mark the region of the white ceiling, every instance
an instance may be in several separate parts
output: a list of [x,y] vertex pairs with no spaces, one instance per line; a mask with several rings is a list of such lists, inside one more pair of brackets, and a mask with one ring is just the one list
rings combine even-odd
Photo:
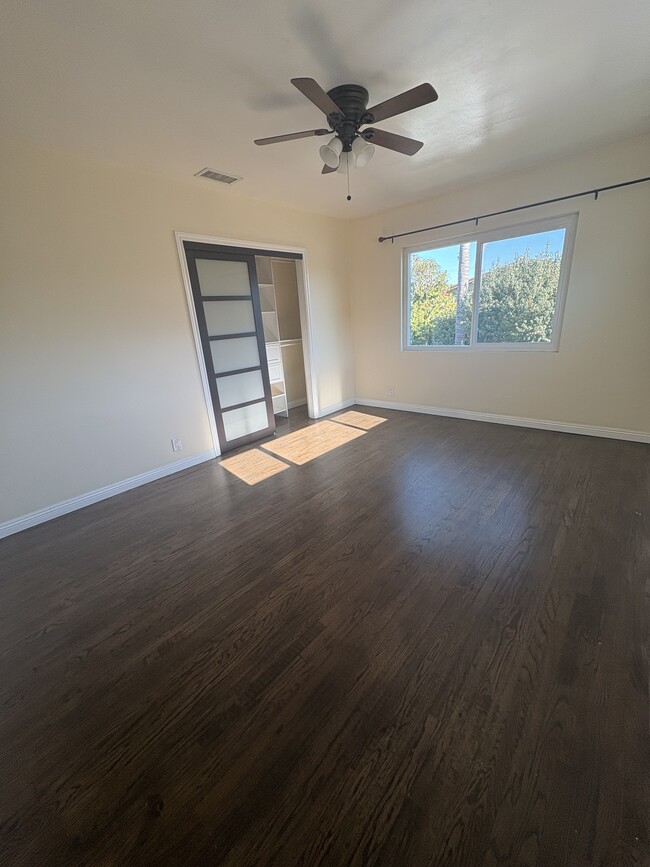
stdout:
[[[244,176],[244,181],[228,189],[228,195],[271,199],[308,210],[341,216],[355,216],[427,197],[448,187],[649,130],[650,4],[645,0],[482,0],[344,0],[317,4],[286,0],[5,0],[0,48],[0,123],[10,137],[209,185],[191,176],[204,166]],[[426,146],[413,158],[377,148],[373,162],[352,174],[353,203],[346,203],[344,176],[322,176],[318,148],[324,139],[308,139],[259,148],[252,139],[321,126],[324,116],[289,83],[294,76],[314,77],[325,89],[347,82],[366,86],[373,104],[427,80],[440,92],[438,102],[381,123],[382,128],[424,140]]]

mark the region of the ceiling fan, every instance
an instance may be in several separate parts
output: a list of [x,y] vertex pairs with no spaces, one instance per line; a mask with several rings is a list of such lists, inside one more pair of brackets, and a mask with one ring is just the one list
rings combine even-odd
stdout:
[[254,140],[256,145],[265,145],[315,136],[334,134],[333,138],[319,149],[320,155],[324,163],[322,173],[347,172],[352,164],[361,167],[369,161],[376,145],[411,156],[418,152],[422,146],[422,142],[373,127],[360,128],[369,124],[376,123],[435,101],[439,96],[430,83],[424,83],[376,105],[367,108],[369,96],[368,91],[360,85],[348,84],[336,87],[327,92],[312,78],[293,78],[290,82],[325,114],[329,128],[321,128]]

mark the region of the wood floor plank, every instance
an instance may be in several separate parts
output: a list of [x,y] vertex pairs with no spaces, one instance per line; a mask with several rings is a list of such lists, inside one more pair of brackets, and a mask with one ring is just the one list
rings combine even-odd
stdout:
[[[363,408],[313,424],[301,410],[279,425],[277,438],[233,455],[243,480],[212,461],[1,541],[0,549],[0,863],[15,865],[198,865],[312,867],[412,865],[472,867],[648,867],[650,863],[650,772],[647,638],[650,582],[650,448],[646,445]],[[258,456],[284,455],[283,471],[262,477],[274,460]]]

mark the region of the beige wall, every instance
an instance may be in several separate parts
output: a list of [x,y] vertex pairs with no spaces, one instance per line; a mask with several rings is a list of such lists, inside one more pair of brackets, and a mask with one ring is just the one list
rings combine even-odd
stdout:
[[[182,183],[6,142],[1,148],[0,349],[0,523],[209,450],[211,439],[173,232],[178,231],[305,247],[308,255],[319,406],[333,406],[353,397],[646,432],[650,432],[650,242],[650,196],[646,185],[603,194],[598,202],[579,200],[525,214],[524,219],[581,211],[559,353],[400,352],[400,243],[378,245],[376,236],[646,175],[649,136],[466,188],[439,198],[353,222],[342,222],[247,200],[235,190],[222,190],[202,180]],[[175,455],[169,446],[171,435],[181,435],[185,449]],[[485,228],[516,222],[513,216],[484,222]]]
[[[311,290],[318,397],[323,409],[354,396],[349,306],[343,250],[347,234],[344,223],[245,199],[239,192],[198,180],[183,184],[102,164],[7,143],[1,147],[0,350],[0,523],[211,449],[212,444],[173,231],[178,231],[306,247]],[[185,449],[176,454],[171,451],[170,436],[181,435]]]
[[[452,229],[379,244],[376,237],[579,191],[647,175],[650,137],[641,137],[613,146],[559,161],[530,171],[507,175],[424,202],[356,221],[352,231],[351,285],[357,398],[378,400],[637,431],[650,431],[650,184],[601,194],[599,200],[579,199],[525,213],[487,220],[480,224],[485,229],[579,210],[580,214],[559,352],[496,352],[464,351],[400,352],[400,292],[402,247],[455,234]],[[390,399],[386,391],[392,386],[396,394]]]

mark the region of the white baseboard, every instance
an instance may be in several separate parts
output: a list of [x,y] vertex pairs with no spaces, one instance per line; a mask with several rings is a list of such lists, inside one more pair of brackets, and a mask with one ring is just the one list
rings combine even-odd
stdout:
[[337,404],[322,408],[317,415],[316,418],[321,418],[325,416],[329,415],[335,412],[348,408],[358,402],[353,398],[341,402]]
[[650,433],[615,428],[594,426],[576,423],[569,423],[462,410],[377,400],[362,398],[357,398],[356,403],[360,405],[411,412],[458,418],[500,424],[525,427],[584,435],[647,443],[650,443]]
[[306,405],[307,405],[307,401],[306,398],[288,402],[288,409],[291,409]]
[[[356,404],[364,406],[458,418],[493,423],[607,438],[645,443],[650,443],[650,433],[607,427],[535,419],[420,405],[360,398],[346,400],[322,409],[317,418],[326,416]],[[215,450],[209,451],[172,463],[90,492],[52,505],[0,524],[0,539],[132,489],[199,464],[217,457]]]
[[215,451],[211,450],[206,452],[172,463],[90,492],[52,505],[0,524],[0,539],[71,512],[145,484],[181,471],[216,457]]

